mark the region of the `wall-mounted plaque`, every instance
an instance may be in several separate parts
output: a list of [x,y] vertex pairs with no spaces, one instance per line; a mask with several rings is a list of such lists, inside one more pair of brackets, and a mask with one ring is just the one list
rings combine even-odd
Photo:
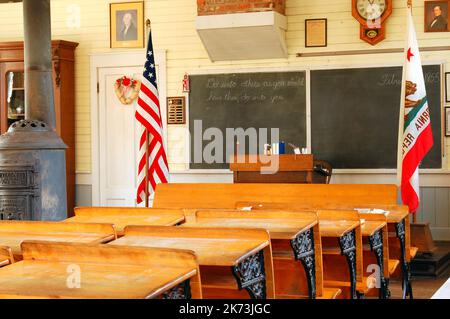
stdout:
[[185,112],[185,97],[168,97],[167,100],[167,107],[168,109],[167,114],[168,114],[167,118],[168,124],[184,124],[186,123]]
[[305,47],[327,47],[327,19],[306,19],[305,22]]

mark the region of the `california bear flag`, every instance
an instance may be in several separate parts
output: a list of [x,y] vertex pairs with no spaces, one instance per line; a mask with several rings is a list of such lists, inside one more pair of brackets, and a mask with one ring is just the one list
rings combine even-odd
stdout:
[[409,206],[410,213],[416,213],[419,206],[419,165],[425,156],[433,146],[433,138],[427,97],[424,78],[418,44],[411,11],[411,8],[407,8],[407,27],[408,27],[404,61],[402,92],[403,92],[400,114],[399,147],[399,174],[401,177],[401,192],[403,203]]

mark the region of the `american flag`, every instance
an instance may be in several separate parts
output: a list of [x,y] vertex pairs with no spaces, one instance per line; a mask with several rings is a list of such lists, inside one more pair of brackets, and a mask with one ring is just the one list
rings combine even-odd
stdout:
[[148,42],[146,61],[143,73],[143,77],[137,103],[137,107],[135,115],[138,122],[142,124],[142,134],[140,140],[140,151],[138,167],[138,177],[137,200],[138,204],[146,200],[146,189],[147,183],[146,174],[146,166],[148,169],[148,194],[153,193],[158,183],[167,183],[169,178],[169,173],[167,159],[163,143],[162,122],[158,95],[155,62],[153,51],[152,36],[150,30]]

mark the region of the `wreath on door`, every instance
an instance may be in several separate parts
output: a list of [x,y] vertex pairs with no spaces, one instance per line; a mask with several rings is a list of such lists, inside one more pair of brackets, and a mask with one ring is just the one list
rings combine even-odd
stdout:
[[114,85],[116,95],[120,102],[124,105],[129,105],[133,103],[136,99],[138,97],[141,84],[141,82],[132,78],[128,78],[127,76],[124,76],[118,79],[117,79]]

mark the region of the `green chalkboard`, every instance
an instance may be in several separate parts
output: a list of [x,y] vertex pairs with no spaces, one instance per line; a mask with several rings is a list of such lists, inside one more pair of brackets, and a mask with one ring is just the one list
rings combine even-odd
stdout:
[[[191,169],[228,169],[227,154],[234,154],[235,139],[231,133],[226,144],[227,129],[241,129],[256,132],[257,136],[256,151],[261,154],[265,143],[270,142],[272,138],[271,129],[279,129],[279,139],[302,147],[306,147],[306,93],[305,72],[272,72],[268,73],[245,73],[194,75],[190,75],[189,117]],[[254,149],[250,150],[248,146],[250,140],[246,138],[245,153],[253,153]],[[245,147],[240,143],[241,151]]]
[[[396,168],[397,162],[398,127],[402,77],[402,67],[381,67],[377,68],[366,68],[311,71],[311,121],[312,151],[316,157],[330,162],[334,168],[349,169]],[[434,147],[421,164],[421,168],[442,168],[442,149],[441,112],[442,108],[441,85],[441,65],[436,65],[424,66],[424,74],[425,78],[434,138]]]

